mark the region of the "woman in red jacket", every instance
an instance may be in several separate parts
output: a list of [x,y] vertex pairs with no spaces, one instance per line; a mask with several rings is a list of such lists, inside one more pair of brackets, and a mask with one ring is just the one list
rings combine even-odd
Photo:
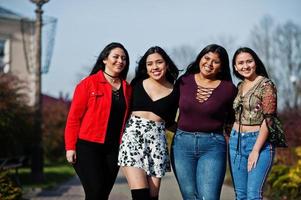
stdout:
[[66,125],[65,134],[66,156],[68,162],[73,164],[75,170],[80,179],[84,189],[87,200],[93,200],[108,199],[111,190],[115,181],[119,168],[117,164],[118,152],[121,135],[128,114],[131,89],[125,80],[129,69],[129,58],[127,50],[119,43],[111,43],[102,50],[90,75],[79,83],[76,87],[73,98]]

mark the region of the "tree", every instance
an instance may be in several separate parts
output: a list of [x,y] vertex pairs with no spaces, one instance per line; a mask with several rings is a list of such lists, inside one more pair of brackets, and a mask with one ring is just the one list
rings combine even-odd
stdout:
[[279,101],[283,108],[294,109],[298,109],[300,106],[300,91],[301,61],[301,27],[290,21],[283,24],[275,25],[274,21],[270,16],[265,16],[258,25],[254,26],[251,32],[251,43],[253,47],[265,64],[272,79],[276,84],[279,92]]
[[230,35],[229,35],[221,34],[223,35],[219,35],[212,37],[211,37],[210,41],[212,41],[217,44],[220,45],[226,49],[229,56],[230,62],[231,64],[231,55],[233,55],[237,45],[236,44],[236,38],[234,36]]
[[171,49],[170,54],[171,57],[177,66],[180,70],[185,70],[188,65],[189,64],[195,60],[196,56],[196,48],[193,47],[189,45],[180,45],[182,46],[178,46]]
[[281,68],[283,68],[284,73],[280,73],[282,80],[291,80],[289,81],[283,82],[283,89],[289,94],[291,94],[290,97],[285,99],[285,103],[289,108],[298,109],[300,93],[299,94],[300,85],[299,87],[300,82],[301,72],[301,27],[289,21],[282,25],[278,25],[275,31],[274,37],[276,53],[276,57],[278,60]]
[[43,126],[43,140],[45,156],[46,161],[55,162],[61,161],[62,159],[65,160],[64,151],[65,153],[64,142],[64,131],[67,117],[70,104],[70,101],[62,96],[59,98],[55,98],[47,95],[43,95],[43,117],[44,121]]
[[274,20],[269,16],[264,16],[258,25],[255,25],[251,31],[251,44],[255,49],[258,54],[265,64],[266,67],[272,77],[276,76],[277,75],[272,72],[277,72],[275,71],[277,70],[273,71],[273,67],[275,67],[275,46],[273,40],[274,31],[275,27],[274,24]]
[[29,151],[33,136],[32,112],[31,108],[27,105],[28,99],[26,93],[27,89],[24,82],[21,81],[16,77],[12,75],[0,73],[0,138],[0,157],[12,157],[29,153]]

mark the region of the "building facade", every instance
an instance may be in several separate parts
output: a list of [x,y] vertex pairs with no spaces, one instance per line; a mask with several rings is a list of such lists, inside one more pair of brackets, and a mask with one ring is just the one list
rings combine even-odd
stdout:
[[0,7],[0,73],[7,74],[11,74],[16,76],[22,81],[26,83],[28,93],[29,105],[34,105],[34,95],[35,87],[34,62],[33,58],[34,52],[33,42],[34,34],[34,21],[25,18],[13,12],[2,7]]

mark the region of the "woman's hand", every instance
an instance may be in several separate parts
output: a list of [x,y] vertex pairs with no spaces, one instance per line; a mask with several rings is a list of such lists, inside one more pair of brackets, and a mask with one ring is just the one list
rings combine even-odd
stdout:
[[247,165],[248,171],[249,172],[253,169],[251,168],[255,168],[258,160],[259,155],[259,151],[253,149],[249,155],[248,162],[248,167]]
[[67,150],[66,153],[66,157],[67,161],[71,164],[74,164],[76,161],[76,151],[74,150]]

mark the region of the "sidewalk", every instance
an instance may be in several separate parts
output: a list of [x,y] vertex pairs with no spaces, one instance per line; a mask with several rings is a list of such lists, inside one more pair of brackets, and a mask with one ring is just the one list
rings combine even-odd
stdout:
[[[167,173],[167,175],[163,177],[161,185],[159,199],[162,200],[182,200],[181,195],[175,178],[173,173]],[[110,200],[122,200],[124,199],[129,200],[132,198],[131,197],[125,177],[120,173],[116,181],[110,197]],[[226,185],[223,185],[222,191],[221,200],[235,200],[233,188]]]
[[[45,191],[34,191],[30,192],[24,196],[25,199],[38,200],[84,200],[84,193],[78,178],[75,177],[53,190]],[[162,180],[160,192],[160,200],[181,200],[180,192],[173,173],[168,173]],[[120,171],[117,178],[109,199],[110,200],[130,200],[131,198],[130,191],[128,187],[127,181]],[[234,196],[233,188],[226,185],[223,185],[221,200],[231,200],[235,199]]]

